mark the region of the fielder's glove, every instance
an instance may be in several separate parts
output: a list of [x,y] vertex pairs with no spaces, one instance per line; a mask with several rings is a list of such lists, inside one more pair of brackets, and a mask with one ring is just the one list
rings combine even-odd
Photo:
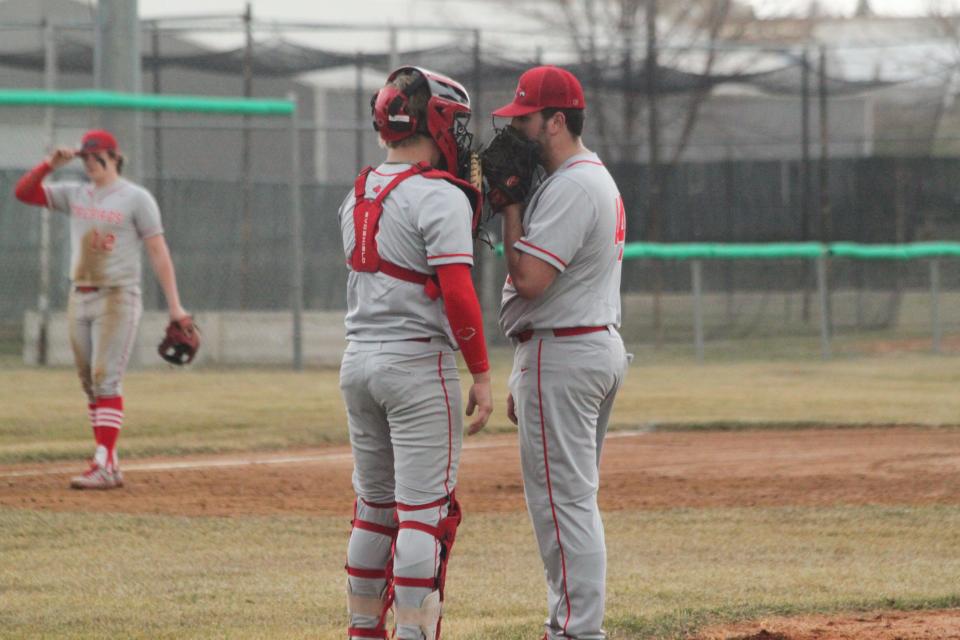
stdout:
[[502,211],[507,205],[525,202],[533,182],[533,177],[539,164],[539,155],[537,143],[527,139],[519,132],[511,126],[506,126],[498,130],[488,146],[479,152],[483,175],[486,185],[486,196],[493,211]]
[[189,364],[194,358],[200,346],[200,332],[189,315],[179,320],[172,321],[167,325],[164,337],[158,348],[159,355],[170,364],[181,365]]

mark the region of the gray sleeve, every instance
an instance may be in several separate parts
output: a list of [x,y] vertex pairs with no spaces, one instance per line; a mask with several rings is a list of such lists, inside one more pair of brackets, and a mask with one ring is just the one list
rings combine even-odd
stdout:
[[132,218],[138,235],[142,240],[163,233],[160,211],[157,202],[150,192],[145,189],[141,189]]
[[596,208],[584,189],[572,180],[560,176],[548,186],[537,200],[533,209],[526,214],[525,233],[514,245],[516,249],[545,261],[562,273],[578,250],[582,247],[589,232],[595,225]]
[[58,183],[43,183],[43,187],[46,197],[50,209],[70,214],[70,201],[77,190],[83,186],[79,183],[73,182],[62,182]]
[[465,194],[457,188],[441,181],[437,181],[440,188],[431,189],[420,203],[418,213],[418,227],[424,240],[427,262],[432,267],[448,264],[464,264],[473,265],[473,244],[471,228],[472,218],[470,204]]

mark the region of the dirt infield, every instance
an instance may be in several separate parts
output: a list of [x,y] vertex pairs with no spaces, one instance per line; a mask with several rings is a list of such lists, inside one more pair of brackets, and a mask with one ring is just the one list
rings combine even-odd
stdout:
[[[604,448],[600,500],[603,510],[635,510],[689,507],[818,506],[849,504],[960,504],[960,429],[907,428],[612,434]],[[350,483],[352,464],[348,448],[334,447],[277,453],[126,461],[127,488],[103,493],[72,491],[66,488],[69,476],[81,469],[81,465],[0,465],[0,506],[36,510],[222,516],[297,514],[349,515],[353,496]],[[697,640],[846,640],[854,638],[918,640],[960,639],[960,611],[919,611],[776,619],[712,628],[697,636]],[[516,437],[499,435],[470,438],[464,451],[458,491],[465,508],[475,513],[524,510]]]
[[832,616],[813,616],[801,618],[779,618],[714,628],[704,631],[695,640],[956,640],[960,639],[960,611],[945,611],[895,612],[875,612],[844,617]]
[[[960,429],[893,428],[889,429],[829,429],[786,431],[612,434],[604,446],[600,504],[604,510],[704,507],[860,504],[901,504],[960,503]],[[350,481],[352,464],[348,447],[333,447],[271,454],[167,459],[131,460],[124,464],[127,488],[104,493],[68,491],[67,482],[83,465],[30,465],[0,466],[0,505],[17,508],[80,511],[229,516],[283,514],[348,514],[353,497]],[[510,435],[470,438],[464,451],[458,491],[465,507],[475,512],[524,510],[516,439]]]

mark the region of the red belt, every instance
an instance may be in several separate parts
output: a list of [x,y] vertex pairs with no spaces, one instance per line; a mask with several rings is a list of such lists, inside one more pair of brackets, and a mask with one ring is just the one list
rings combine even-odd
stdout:
[[[605,324],[604,326],[582,327],[556,328],[551,330],[555,337],[565,337],[574,336],[598,332],[605,331],[609,328]],[[527,329],[511,336],[521,343],[528,341],[535,335],[535,329]]]
[[99,291],[100,287],[92,286],[76,286],[75,291],[82,293],[89,293]]

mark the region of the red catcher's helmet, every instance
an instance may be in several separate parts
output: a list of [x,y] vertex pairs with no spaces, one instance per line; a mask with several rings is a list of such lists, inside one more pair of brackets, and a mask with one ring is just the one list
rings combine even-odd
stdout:
[[[415,78],[404,90],[391,86],[385,86],[374,95],[371,101],[374,128],[386,142],[397,142],[418,133],[430,136],[440,149],[445,166],[437,167],[457,176],[464,176],[473,135],[466,130],[471,113],[469,96],[465,88],[459,83],[438,73],[418,67],[406,66],[395,70],[387,77],[387,83],[393,82],[401,73],[414,72]],[[430,95],[426,108],[426,122],[421,122],[409,108],[409,99],[425,85]]]

